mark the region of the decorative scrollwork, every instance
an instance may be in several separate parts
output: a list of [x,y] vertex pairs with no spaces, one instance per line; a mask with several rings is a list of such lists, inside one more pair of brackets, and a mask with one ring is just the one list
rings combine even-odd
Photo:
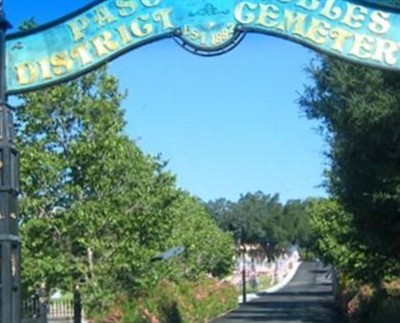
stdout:
[[195,12],[191,12],[190,11],[189,16],[195,17],[193,16],[214,16],[220,14],[227,15],[231,12],[228,10],[220,10],[211,3],[207,3],[204,7]]

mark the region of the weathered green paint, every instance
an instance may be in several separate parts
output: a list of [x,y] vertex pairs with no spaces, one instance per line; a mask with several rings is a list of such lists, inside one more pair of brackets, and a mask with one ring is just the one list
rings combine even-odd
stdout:
[[[7,73],[7,93],[12,94],[31,90],[71,79],[134,48],[162,38],[171,37],[180,37],[186,45],[202,53],[207,52],[212,53],[230,46],[240,33],[254,32],[274,35],[301,43],[314,49],[361,63],[382,68],[400,70],[400,10],[391,7],[381,6],[384,1],[376,0],[248,0],[104,0],[93,4],[57,22],[40,27],[30,32],[11,35],[7,38],[6,49]],[[394,7],[395,2],[384,2]]]

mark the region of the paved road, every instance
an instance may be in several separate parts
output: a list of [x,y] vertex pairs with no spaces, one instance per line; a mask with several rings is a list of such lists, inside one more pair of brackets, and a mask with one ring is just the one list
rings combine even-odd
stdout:
[[343,322],[338,314],[334,309],[333,304],[332,285],[325,278],[326,271],[320,263],[309,262],[301,264],[296,274],[290,283],[284,288],[273,294],[268,294],[242,305],[236,310],[218,319],[211,322],[214,323],[247,323],[256,322],[297,323],[341,323]]

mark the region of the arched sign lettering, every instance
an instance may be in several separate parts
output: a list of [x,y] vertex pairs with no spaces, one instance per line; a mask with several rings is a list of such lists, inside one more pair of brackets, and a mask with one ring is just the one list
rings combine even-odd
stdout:
[[6,60],[7,94],[13,94],[28,91],[71,79],[121,55],[128,51],[148,43],[164,38],[173,37],[186,48],[198,54],[207,55],[219,54],[237,45],[244,34],[250,32],[269,34],[295,41],[319,51],[334,55],[363,64],[389,69],[400,70],[400,6],[396,0],[247,0],[106,0],[95,2],[79,11],[50,24],[42,26],[29,32],[9,35],[6,42]]

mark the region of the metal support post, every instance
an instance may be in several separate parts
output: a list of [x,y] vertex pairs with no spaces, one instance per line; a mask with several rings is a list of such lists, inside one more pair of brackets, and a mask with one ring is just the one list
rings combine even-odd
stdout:
[[76,285],[74,289],[73,295],[74,313],[74,317],[73,322],[76,323],[81,323],[82,321],[82,308],[81,295],[79,287],[79,285]]
[[38,293],[39,303],[40,308],[39,309],[39,322],[37,323],[48,323],[48,314],[49,300],[48,295],[46,289],[46,285],[44,284],[42,284],[39,289]]
[[0,0],[0,268],[1,272],[0,277],[0,322],[5,323],[21,323],[21,317],[20,260],[20,242],[18,236],[17,201],[19,189],[18,156],[14,140],[14,127],[11,107],[7,104],[6,87],[6,59],[5,36],[6,30],[11,27],[5,17],[3,6],[3,0]]

